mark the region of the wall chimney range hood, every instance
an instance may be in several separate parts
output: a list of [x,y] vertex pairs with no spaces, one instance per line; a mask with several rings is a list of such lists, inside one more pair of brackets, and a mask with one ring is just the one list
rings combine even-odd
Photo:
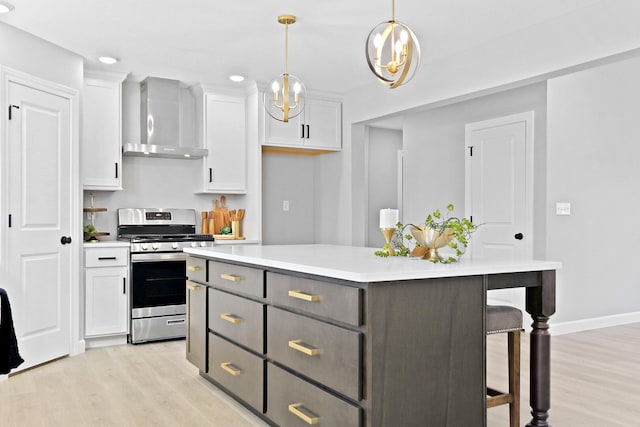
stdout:
[[179,118],[180,110],[179,100],[180,92],[179,81],[152,77],[148,77],[140,83],[141,115],[141,140],[140,144],[128,143],[123,144],[123,154],[130,156],[158,157],[184,159],[198,159],[208,155],[208,150],[203,148],[180,146],[180,122]]

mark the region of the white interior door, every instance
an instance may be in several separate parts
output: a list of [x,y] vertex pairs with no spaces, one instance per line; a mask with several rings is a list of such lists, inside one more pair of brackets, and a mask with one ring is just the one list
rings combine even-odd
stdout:
[[71,246],[60,242],[62,237],[71,235],[71,101],[37,86],[10,80],[7,85],[7,99],[11,108],[11,120],[7,120],[8,130],[8,170],[6,186],[8,190],[8,213],[11,219],[6,234],[8,241],[7,264],[15,282],[10,292],[19,351],[26,362],[18,368],[25,369],[70,353],[70,320]]
[[[466,125],[466,215],[472,217],[474,224],[481,224],[472,237],[470,248],[470,256],[475,257],[489,256],[505,259],[531,259],[533,255],[532,221],[533,193],[532,189],[533,177],[533,112],[529,112]],[[512,290],[489,293],[490,297],[520,306],[522,297],[516,297]]]

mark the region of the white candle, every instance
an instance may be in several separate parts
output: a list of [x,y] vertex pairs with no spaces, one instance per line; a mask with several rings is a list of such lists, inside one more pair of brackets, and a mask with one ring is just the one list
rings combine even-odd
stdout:
[[380,228],[395,228],[397,223],[399,219],[399,211],[396,209],[380,209]]

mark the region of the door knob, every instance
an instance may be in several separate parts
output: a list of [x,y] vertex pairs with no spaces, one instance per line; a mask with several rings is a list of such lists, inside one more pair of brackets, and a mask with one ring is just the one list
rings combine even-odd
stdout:
[[514,236],[515,239],[518,240],[522,240],[523,238],[523,234],[521,233],[516,233]]
[[62,236],[60,240],[61,244],[65,245],[66,244],[70,244],[72,242],[72,238],[69,236]]

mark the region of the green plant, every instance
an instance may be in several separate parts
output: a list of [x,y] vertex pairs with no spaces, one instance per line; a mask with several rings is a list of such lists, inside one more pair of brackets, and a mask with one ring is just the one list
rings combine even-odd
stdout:
[[[454,208],[453,204],[446,205],[446,213],[444,216],[439,209],[438,209],[429,214],[425,220],[423,226],[435,231],[436,235],[448,234],[452,237],[447,246],[455,251],[455,256],[450,256],[446,258],[435,257],[429,258],[430,262],[447,264],[457,262],[464,253],[469,243],[471,233],[475,231],[478,226],[474,225],[470,220],[464,217],[460,218],[452,215]],[[403,225],[399,221],[392,243],[396,256],[407,256],[412,252],[404,245],[404,238],[408,241],[412,241],[414,237],[410,234],[403,234],[405,229],[410,226],[417,227],[412,224]],[[374,255],[383,256],[388,256],[386,243],[382,251],[376,251]],[[414,246],[421,247],[420,243],[416,241]]]

